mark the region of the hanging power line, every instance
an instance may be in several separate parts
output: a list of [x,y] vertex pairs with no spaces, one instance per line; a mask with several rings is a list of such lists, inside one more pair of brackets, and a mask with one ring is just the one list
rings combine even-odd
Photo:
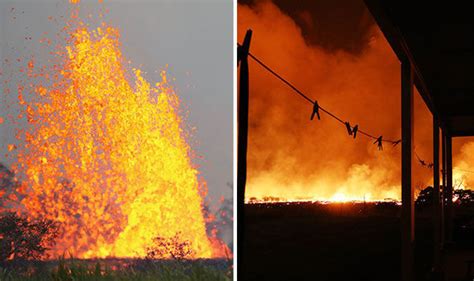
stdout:
[[[349,135],[355,139],[358,133],[363,135],[374,140],[374,144],[376,144],[379,150],[383,150],[382,142],[391,143],[394,147],[401,143],[401,139],[393,140],[383,139],[383,136],[377,137],[363,130],[359,129],[359,125],[351,126],[349,122],[343,120],[339,117],[326,109],[320,106],[317,100],[313,100],[297,88],[291,83],[276,72],[255,56],[252,53],[248,52],[248,56],[281,81],[289,87],[305,100],[313,105],[313,109],[309,120],[313,120],[316,115],[319,121],[321,119],[320,110],[328,115],[337,121],[345,126]],[[414,153],[420,165],[429,169],[432,169],[434,165],[432,162],[427,162],[419,157],[415,149]],[[467,170],[458,168],[452,168],[454,169],[465,172],[474,174],[474,171]],[[238,45],[239,49],[241,46],[239,43]]]
[[429,163],[424,160],[420,158],[415,149],[414,152],[414,153],[417,159],[421,166],[426,167],[430,169],[433,168],[434,164],[431,162]]
[[[420,165],[429,169],[431,169],[435,166],[434,165],[432,162],[428,162],[419,157],[415,149],[414,152],[414,153]],[[465,169],[457,168],[458,167],[453,167],[453,170],[456,170],[468,173],[473,173],[474,175],[474,171]]]
[[[382,135],[378,136],[373,135],[359,128],[359,125],[351,126],[349,122],[345,121],[325,108],[321,107],[317,100],[313,100],[297,88],[291,83],[276,72],[255,56],[252,53],[248,52],[248,56],[281,81],[289,87],[300,96],[308,102],[313,105],[313,109],[311,115],[310,120],[313,120],[315,115],[319,118],[317,119],[320,120],[319,110],[325,113],[340,123],[345,126],[350,136],[356,137],[357,133],[361,134],[376,141],[373,143],[376,144],[379,150],[383,150],[382,142],[390,143],[394,146],[398,145],[401,141],[400,139],[394,140],[384,139]],[[239,48],[242,45],[238,44]]]

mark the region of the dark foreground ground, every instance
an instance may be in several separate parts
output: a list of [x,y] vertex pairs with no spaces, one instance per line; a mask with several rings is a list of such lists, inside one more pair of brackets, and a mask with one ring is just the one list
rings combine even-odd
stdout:
[[232,261],[223,259],[179,260],[149,260],[127,259],[91,259],[87,260],[71,259],[60,259],[62,260],[44,261],[17,261],[6,264],[2,264],[0,268],[0,281],[21,281],[25,280],[44,281],[73,281],[77,280],[112,281],[124,281],[126,280],[145,281],[232,281]]
[[[244,247],[243,274],[239,280],[254,281],[270,280],[274,281],[283,280],[370,280],[400,280],[400,251],[401,241],[399,213],[401,207],[392,203],[335,203],[326,205],[315,203],[279,203],[277,204],[246,204],[245,243]],[[432,230],[431,211],[429,207],[417,210],[415,255],[417,280],[430,280],[432,257]],[[464,249],[472,249],[472,230],[459,227],[467,221],[465,216],[458,215],[456,222],[456,238]],[[458,270],[466,270],[464,265]]]

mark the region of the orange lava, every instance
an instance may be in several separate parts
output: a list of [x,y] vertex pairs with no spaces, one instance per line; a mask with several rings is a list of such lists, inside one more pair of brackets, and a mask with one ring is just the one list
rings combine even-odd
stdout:
[[183,120],[179,113],[180,99],[168,83],[165,71],[161,73],[162,81],[153,85],[146,80],[139,69],[133,69],[133,73],[127,73],[120,47],[119,30],[104,24],[94,30],[90,30],[81,22],[74,28],[66,28],[70,37],[65,46],[60,47],[54,54],[61,62],[45,73],[31,61],[28,65],[30,77],[35,77],[33,91],[28,98],[24,98],[20,89],[18,98],[29,125],[19,137],[25,141],[24,147],[18,149],[18,171],[26,174],[19,192],[24,196],[21,203],[30,215],[50,218],[61,223],[63,232],[57,244],[50,252],[52,257],[70,253],[77,258],[110,257],[143,257],[154,237],[170,238],[178,234],[184,240],[190,242],[194,258],[222,257],[226,254],[222,243],[207,235],[202,196],[205,191],[205,183],[197,179],[199,172],[191,161],[192,150],[187,142]]

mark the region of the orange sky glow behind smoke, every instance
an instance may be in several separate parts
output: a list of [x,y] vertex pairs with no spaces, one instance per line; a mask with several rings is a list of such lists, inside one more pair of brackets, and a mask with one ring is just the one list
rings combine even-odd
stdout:
[[[360,134],[355,140],[347,134],[345,127],[322,112],[320,120],[310,121],[312,106],[249,58],[250,78],[250,100],[247,198],[280,197],[288,200],[309,199],[342,201],[347,200],[381,200],[387,198],[400,199],[400,146],[395,147],[385,142],[383,151],[379,151],[373,141]],[[253,30],[250,52],[256,56],[322,106],[343,119],[374,135],[395,140],[400,138],[400,63],[380,30],[374,24],[370,30],[370,41],[360,53],[354,54],[340,50],[329,50],[307,43],[295,21],[271,2],[267,1],[250,6],[238,5],[238,42],[242,41],[247,29]],[[415,99],[415,150],[419,156],[428,162],[432,162],[432,116],[417,93]],[[474,175],[460,169],[470,169],[474,146],[468,139],[454,140],[454,182],[466,187],[473,185]],[[414,163],[414,184],[418,191],[432,183],[431,170]]]

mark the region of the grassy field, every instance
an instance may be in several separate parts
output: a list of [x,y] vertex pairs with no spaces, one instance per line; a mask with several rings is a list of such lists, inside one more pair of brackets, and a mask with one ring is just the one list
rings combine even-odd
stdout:
[[[252,281],[275,280],[344,280],[387,281],[400,279],[400,253],[401,241],[399,213],[401,207],[395,204],[355,203],[320,204],[316,203],[280,203],[276,204],[246,204],[245,243],[243,257],[244,276],[238,280]],[[429,280],[432,261],[432,222],[430,209],[422,209],[416,211],[415,252],[415,259],[417,280]]]
[[129,280],[146,281],[150,280],[157,281],[225,281],[232,280],[232,269],[230,261],[220,260],[175,261],[118,260],[102,260],[98,261],[86,260],[63,259],[58,261],[42,262],[30,262],[14,265],[10,265],[6,268],[0,269],[0,281],[46,280],[57,281],[80,281],[84,280],[101,281]]

